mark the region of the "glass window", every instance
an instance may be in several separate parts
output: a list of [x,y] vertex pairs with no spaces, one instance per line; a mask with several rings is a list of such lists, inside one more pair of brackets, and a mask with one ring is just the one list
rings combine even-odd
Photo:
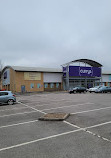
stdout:
[[48,88],[48,83],[45,83],[44,86],[46,88]]
[[50,88],[54,88],[54,83],[50,83]]
[[56,88],[59,88],[59,83],[56,83]]
[[2,92],[1,91],[0,96],[8,95],[8,93],[6,92]]
[[39,82],[37,85],[37,88],[41,88],[41,84]]
[[6,93],[5,91],[5,95],[8,95],[7,91]]
[[110,83],[108,81],[108,86],[110,86]]
[[111,75],[109,75],[109,80],[111,80]]
[[102,83],[102,86],[105,86],[105,83]]
[[31,83],[30,86],[31,89],[34,88],[34,83]]

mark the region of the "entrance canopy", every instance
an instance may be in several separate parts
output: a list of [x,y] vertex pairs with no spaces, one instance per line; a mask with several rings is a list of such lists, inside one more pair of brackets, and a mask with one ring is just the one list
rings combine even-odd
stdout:
[[[99,83],[101,78],[101,69],[102,65],[99,63],[95,61],[88,59],[78,59],[62,65],[63,69],[63,76],[64,84],[66,88],[64,89],[69,90],[70,87],[79,86],[83,86],[87,88],[87,87],[91,86],[91,87],[95,85],[96,81],[97,82]],[[77,61],[79,64],[79,66],[73,66]],[[84,64],[81,65],[84,65],[85,64],[86,65],[85,66],[81,66],[80,67],[80,63],[84,63]],[[89,65],[90,66],[86,66],[87,65],[86,64]]]
[[88,59],[77,59],[79,60],[75,60],[68,63],[61,65],[63,66],[67,66],[71,64],[76,62],[80,62],[85,63],[93,67],[101,67],[103,66],[99,63],[95,61]]

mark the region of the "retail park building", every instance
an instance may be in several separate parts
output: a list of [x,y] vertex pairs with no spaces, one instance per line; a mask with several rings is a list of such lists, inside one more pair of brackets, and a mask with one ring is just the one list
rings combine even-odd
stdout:
[[68,63],[61,65],[63,66],[59,69],[53,68],[45,68],[31,67],[11,66],[5,66],[3,70],[2,71],[2,88],[7,90],[11,90],[13,92],[35,92],[50,91],[54,91],[67,90],[70,88],[77,86],[83,86],[88,88],[93,86],[102,84],[103,85],[107,86],[111,86],[111,72],[103,72],[102,69],[102,65],[99,63],[92,60],[86,59],[78,59],[80,60],[75,60]]

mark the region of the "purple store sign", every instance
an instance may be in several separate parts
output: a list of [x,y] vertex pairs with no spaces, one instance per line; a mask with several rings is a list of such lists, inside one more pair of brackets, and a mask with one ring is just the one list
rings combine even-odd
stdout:
[[[69,75],[70,77],[74,76],[78,76],[81,77],[79,76],[88,77],[101,77],[101,68],[95,67],[87,67],[73,66],[69,66]],[[64,67],[63,70],[63,75],[65,78],[66,74],[66,67]]]
[[93,68],[91,67],[79,67],[79,76],[93,76]]

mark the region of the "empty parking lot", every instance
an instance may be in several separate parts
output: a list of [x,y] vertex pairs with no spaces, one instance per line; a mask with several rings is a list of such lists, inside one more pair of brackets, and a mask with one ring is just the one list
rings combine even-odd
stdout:
[[[33,94],[17,95],[17,104],[11,105],[6,105],[0,106],[0,158],[53,158],[101,158],[107,158],[111,157],[111,94],[88,94],[90,93],[82,94],[70,94],[62,92],[58,92],[56,93],[43,93]],[[70,113],[70,116],[66,120],[62,121],[39,121],[38,118],[47,113],[52,113],[61,112]]]

